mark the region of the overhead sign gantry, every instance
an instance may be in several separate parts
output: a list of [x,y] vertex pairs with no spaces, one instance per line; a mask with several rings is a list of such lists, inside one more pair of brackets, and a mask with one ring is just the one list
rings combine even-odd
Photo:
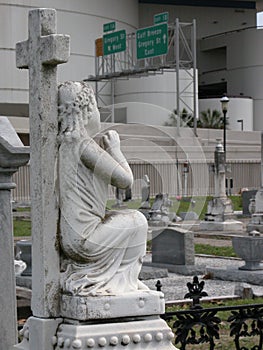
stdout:
[[[174,70],[176,73],[176,109],[179,111],[185,108],[194,116],[196,133],[197,107],[197,101],[196,40],[196,27],[195,20],[191,23],[181,23],[178,18],[172,23],[168,23],[169,14],[166,12],[154,15],[154,25],[149,27],[139,29],[134,33],[127,34],[124,29],[116,31],[116,23],[112,22],[104,24],[104,36],[95,40],[95,75],[90,75],[85,81],[96,82],[96,90],[97,100],[103,103],[100,92],[103,88],[99,90],[98,83],[106,84],[111,82],[112,110],[111,122],[114,121],[114,83],[116,79],[146,76],[156,74],[161,74],[168,70]],[[180,85],[180,70],[186,71],[190,78],[189,80],[193,86],[193,101],[192,106],[186,105],[182,96],[185,90]]]

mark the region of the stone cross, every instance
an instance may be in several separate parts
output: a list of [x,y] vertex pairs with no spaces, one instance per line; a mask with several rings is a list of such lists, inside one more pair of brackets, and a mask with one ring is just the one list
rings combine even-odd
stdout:
[[44,318],[59,317],[59,253],[57,233],[58,210],[56,193],[57,127],[57,65],[68,61],[69,55],[69,36],[56,34],[56,11],[52,9],[34,9],[29,12],[29,32],[27,41],[16,43],[16,63],[18,68],[29,68],[29,103],[30,125],[30,172],[31,187],[32,249],[32,302],[31,307],[34,316]]

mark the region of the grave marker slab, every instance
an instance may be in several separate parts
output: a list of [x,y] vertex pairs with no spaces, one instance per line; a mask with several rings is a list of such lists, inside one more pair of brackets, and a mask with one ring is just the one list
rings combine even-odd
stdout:
[[17,171],[19,166],[25,165],[29,159],[29,148],[23,145],[8,119],[5,117],[0,117],[0,267],[0,279],[2,282],[0,286],[0,302],[1,306],[0,321],[1,336],[0,343],[0,349],[8,349],[15,344],[17,337],[16,297],[15,280],[14,255],[13,230],[11,196],[11,189],[16,187],[12,180],[12,175]]
[[263,231],[263,130],[261,133],[261,185],[260,189],[256,192],[255,199],[255,212],[251,214],[251,219],[247,226],[247,231],[250,232],[256,230],[262,233]]

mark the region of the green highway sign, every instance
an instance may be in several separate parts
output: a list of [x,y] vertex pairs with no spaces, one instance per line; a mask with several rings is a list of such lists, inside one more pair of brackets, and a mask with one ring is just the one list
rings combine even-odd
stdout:
[[106,55],[114,54],[126,50],[126,32],[125,30],[122,30],[103,35],[103,54]]
[[169,18],[169,13],[167,12],[163,12],[165,13],[162,13],[154,15],[154,24],[167,23]]
[[103,25],[103,32],[106,33],[104,32],[114,31],[116,28],[116,22],[110,22]]
[[168,49],[168,26],[166,22],[161,24],[155,25],[150,27],[144,28],[137,30],[136,35],[137,59],[143,59],[163,55],[167,53]]

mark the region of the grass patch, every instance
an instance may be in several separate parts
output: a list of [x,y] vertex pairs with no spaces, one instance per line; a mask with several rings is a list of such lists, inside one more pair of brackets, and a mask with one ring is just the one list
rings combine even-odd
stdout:
[[[204,308],[209,308],[223,306],[234,306],[252,304],[263,304],[263,297],[258,297],[260,298],[252,299],[237,299],[220,301],[202,302],[202,298],[201,301],[201,306]],[[188,304],[184,304],[182,305],[178,305],[170,306],[166,308],[166,312],[170,312],[182,310],[182,308],[188,310],[186,309],[190,309],[190,305]],[[223,320],[227,320],[227,315],[228,311],[220,311],[219,317]],[[205,290],[205,285],[204,287],[204,292]],[[201,280],[202,279],[198,280],[201,281]]]
[[[141,205],[141,201],[139,200],[130,200],[132,201],[123,202],[124,207],[125,206],[129,209],[134,209],[138,210]],[[107,209],[110,210],[120,210],[122,209],[111,207],[114,206],[116,204],[116,200],[112,199],[107,201]]]
[[198,254],[202,254],[219,256],[232,257],[238,257],[231,246],[217,247],[219,246],[213,246],[206,244],[195,244],[195,253]]
[[[179,200],[173,197],[169,198],[173,203],[173,204],[169,209],[170,212],[174,212],[178,214],[177,215],[181,212],[193,211],[197,213],[202,218],[203,218],[206,212],[207,208],[207,202],[212,198],[210,197],[203,197],[199,196],[201,197],[192,197],[195,202],[194,207],[192,206],[191,201],[191,197],[184,198]],[[135,200],[130,201],[122,203],[129,209],[139,209],[141,205],[141,200],[137,199]],[[107,209],[115,209],[111,207],[116,204],[116,202],[113,198],[112,200],[108,200],[107,205]],[[152,205],[154,201],[154,197],[153,196],[150,200],[150,205]]]
[[[195,244],[195,254],[201,254],[217,256],[228,257],[237,257],[237,256],[232,247],[233,246],[226,246],[220,247],[216,246],[216,247],[206,244]],[[150,240],[148,241],[147,242],[147,251],[149,251],[150,252],[152,248],[152,241]]]
[[173,200],[173,205],[170,209],[171,212],[175,212],[179,216],[180,212],[186,212],[190,211],[195,212],[198,216],[201,221],[204,217],[207,210],[207,205],[208,201],[213,197],[207,196],[209,197],[197,196],[195,197],[186,197],[179,200],[175,198],[171,198],[172,202]]
[[[196,196],[198,197],[190,197],[184,198],[179,200],[173,197],[169,198],[174,202],[169,212],[175,212],[178,216],[180,212],[194,211],[199,215],[200,221],[204,218],[207,208],[207,202],[213,197],[209,197]],[[30,220],[14,220],[14,236],[31,236],[31,224]],[[141,199],[127,201],[123,204],[129,209],[134,209],[138,210],[141,205]],[[242,200],[241,196],[230,196],[233,203],[234,210],[242,210]],[[200,251],[201,247],[196,247],[197,250],[196,253],[201,254],[210,254],[209,251],[212,250],[208,247],[201,248],[207,252]],[[107,202],[107,209],[115,209],[111,207],[116,204],[116,200],[112,199]],[[20,212],[26,211],[30,211],[30,208],[23,207],[15,209]],[[227,256],[235,256],[233,252],[228,253],[224,253],[212,254],[210,255],[219,255],[226,256],[223,254],[232,254]],[[210,247],[216,250],[220,250],[223,248],[215,247]],[[191,198],[195,201],[194,207],[191,203]],[[154,200],[154,196],[150,200],[151,205]],[[204,246],[203,244],[199,246]]]
[[30,212],[31,210],[31,208],[29,207],[18,207],[14,210],[17,212]]
[[[203,220],[207,211],[207,207],[208,201],[212,199],[212,196],[206,196],[208,197],[200,196],[193,197],[178,198],[173,197],[170,198],[173,203],[172,207],[169,208],[170,212],[175,212],[178,216],[182,212],[186,212],[191,211],[195,212],[199,217],[200,220]],[[232,201],[234,211],[238,211],[242,210],[242,199],[240,195],[230,196],[229,197]],[[141,205],[141,199],[137,199],[127,202],[122,203],[128,208],[131,209],[138,209]],[[116,201],[114,199],[107,201],[107,209],[113,209],[112,205],[116,204]],[[150,200],[151,206],[154,201],[154,196]]]
[[242,202],[242,197],[239,195],[233,195],[228,197],[231,199],[233,205],[233,209],[237,211],[242,211],[243,207]]
[[13,228],[14,236],[17,237],[27,236],[31,236],[31,221],[27,220],[13,220]]

